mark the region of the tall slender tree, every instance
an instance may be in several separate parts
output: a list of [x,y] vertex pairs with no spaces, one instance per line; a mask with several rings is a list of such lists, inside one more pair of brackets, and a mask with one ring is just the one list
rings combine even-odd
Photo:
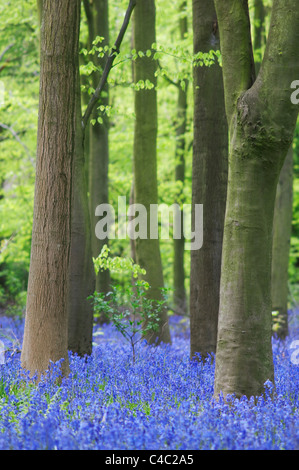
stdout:
[[136,0],[130,0],[123,24],[116,40],[114,49],[108,58],[100,81],[87,106],[85,113],[81,115],[79,63],[80,0],[53,1],[44,0],[42,12],[40,94],[35,197],[31,255],[24,337],[21,358],[22,366],[31,372],[41,374],[48,368],[50,361],[62,360],[62,373],[67,374],[69,369],[68,360],[68,348],[82,355],[91,353],[92,321],[92,313],[91,304],[87,304],[87,296],[95,290],[92,284],[94,270],[92,265],[89,210],[88,206],[83,143],[83,135],[94,107],[99,99],[129,23]]
[[91,238],[91,225],[87,194],[87,190],[86,171],[84,153],[83,134],[81,119],[81,93],[79,85],[76,91],[77,128],[76,133],[76,151],[74,154],[73,169],[72,202],[72,231],[71,240],[69,298],[68,345],[69,350],[73,351],[81,356],[90,355],[92,351],[93,309],[92,303],[87,299],[94,293],[95,287],[95,273],[92,259]]
[[72,233],[70,274],[68,339],[69,349],[82,356],[90,354],[92,350],[93,308],[88,298],[94,292],[95,284],[95,274],[92,260],[91,229],[90,216],[87,195],[86,168],[84,157],[84,136],[89,120],[105,89],[108,76],[125,34],[134,8],[137,0],[130,0],[123,23],[113,48],[107,59],[99,82],[81,119],[80,89],[78,87],[77,100],[78,105],[77,122],[78,151],[75,155],[73,170]]
[[272,300],[272,310],[275,311],[273,330],[274,333],[281,338],[285,338],[288,333],[288,299],[289,295],[288,284],[288,274],[290,247],[290,242],[292,229],[293,203],[293,149],[290,147],[279,177],[277,188],[273,226],[272,268],[272,282],[271,286]]
[[[150,299],[160,301],[164,299],[162,289],[164,284],[159,242],[159,238],[150,238],[150,204],[158,204],[157,175],[157,94],[156,90],[157,80],[155,74],[157,63],[145,54],[134,62],[134,79],[135,83],[148,80],[154,86],[150,89],[142,89],[135,92],[135,113],[136,117],[134,135],[134,199],[136,204],[142,204],[147,210],[147,219],[146,223],[147,235],[144,239],[136,238],[136,254],[138,264],[146,270],[146,279],[151,287],[149,294]],[[155,0],[137,2],[134,14],[134,48],[145,53],[152,48],[152,44],[156,42],[155,25]],[[149,341],[162,341],[166,343],[170,342],[170,337],[167,313],[164,309],[159,324],[159,330],[156,334],[149,337]]]
[[[277,187],[276,196],[273,225],[272,271],[272,281],[271,288],[272,300],[273,320],[273,333],[284,339],[288,332],[288,271],[291,231],[292,225],[292,211],[293,163],[293,151],[291,145],[281,171]],[[256,58],[255,63],[256,72],[258,72],[261,64],[266,42],[266,9],[263,0],[254,0],[254,29],[253,40],[254,54]]]
[[[222,72],[220,65],[217,61],[214,65],[194,68],[193,92],[194,96],[194,130],[192,180],[192,207],[196,204],[203,204],[203,247],[199,250],[191,250],[190,299],[190,323],[191,357],[198,353],[203,357],[216,352],[219,300],[222,244],[227,185],[228,147],[228,131],[225,111]],[[199,0],[193,0],[193,23],[194,53],[215,51],[220,49],[218,25],[213,0],[203,2]]]
[[[183,188],[185,177],[185,156],[186,140],[185,136],[187,125],[187,113],[188,85],[188,81],[184,80],[184,88],[178,83],[177,114],[176,132],[175,167],[175,181],[181,182],[181,188],[179,196],[181,196],[183,192]],[[174,248],[173,278],[174,302],[175,308],[184,313],[187,313],[187,302],[185,284],[185,269],[184,264],[185,242],[183,234],[182,213],[181,210],[179,215],[181,223],[181,237],[173,240]],[[180,5],[180,11],[181,15],[179,21],[180,39],[183,40],[188,30],[188,23],[186,10],[187,4],[184,0]]]
[[[98,111],[99,106],[107,106],[109,103],[109,95],[108,84],[106,83],[99,100],[98,105],[93,109],[92,117],[95,123],[89,127],[89,142],[88,175],[89,203],[92,229],[91,233],[92,237],[92,256],[96,258],[100,253],[104,245],[108,243],[108,239],[101,240],[96,237],[94,228],[96,224],[95,210],[98,205],[108,203],[108,173],[109,151],[109,121],[107,113]],[[102,42],[98,45],[104,48],[109,45],[109,17],[108,0],[84,0],[89,36],[89,44],[90,48],[95,37],[99,36],[103,38]],[[99,57],[99,53],[91,56],[94,63],[98,70],[92,74],[92,84],[95,89],[103,72],[107,56]],[[103,270],[98,273],[96,277],[96,290],[99,292],[108,293],[110,282],[110,277],[109,270]],[[98,119],[101,118],[102,122]]]
[[265,45],[266,41],[266,36],[265,19],[266,13],[263,0],[254,0],[253,5],[254,30],[253,37],[253,46],[256,58],[255,64],[257,73],[261,63]]
[[63,2],[43,0],[43,18],[41,32],[41,55],[40,90],[35,195],[31,254],[24,336],[21,359],[22,366],[31,372],[41,374],[48,368],[50,360],[54,362],[63,358],[62,370],[65,375],[68,371],[67,335],[68,331],[68,296],[71,235],[72,166],[77,151],[77,101],[76,96],[79,85],[78,64],[78,48],[80,17],[80,0],[67,0]]
[[[93,311],[92,303],[87,299],[94,293],[95,287],[95,273],[92,258],[91,227],[91,220],[87,195],[88,187],[86,165],[84,146],[85,129],[82,128],[81,93],[79,84],[76,90],[76,123],[77,127],[76,132],[77,145],[73,163],[72,206],[72,226],[70,272],[69,297],[68,342],[68,349],[81,356],[90,355],[92,351]],[[90,148],[90,139],[88,139],[88,151]]]
[[273,0],[270,28],[265,52],[257,79],[255,75],[249,22],[248,1],[215,0],[220,36],[223,65],[226,113],[229,127],[230,142],[228,189],[224,233],[215,379],[215,397],[221,392],[225,395],[233,393],[238,397],[243,395],[256,396],[262,393],[267,380],[274,381],[271,335],[271,265],[273,217],[276,191],[279,174],[291,143],[299,108],[291,102],[290,86],[293,79],[299,75],[299,13],[296,0]]

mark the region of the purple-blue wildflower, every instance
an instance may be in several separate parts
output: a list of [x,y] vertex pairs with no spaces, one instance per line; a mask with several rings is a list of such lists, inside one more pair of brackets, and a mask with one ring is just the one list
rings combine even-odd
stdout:
[[149,346],[144,343],[139,344],[136,351],[136,361],[133,365],[130,346],[111,325],[101,326],[103,335],[96,336],[93,354],[85,360],[70,353],[71,375],[57,384],[58,364],[52,364],[51,371],[37,386],[25,378],[20,366],[20,353],[14,349],[17,343],[22,344],[23,322],[1,317],[1,328],[13,330],[10,350],[6,354],[5,364],[0,365],[0,449],[79,450],[165,449],[170,450],[222,449],[299,449],[299,365],[291,363],[289,346],[293,339],[299,338],[298,311],[290,315],[290,336],[284,341],[273,338],[273,348],[276,382],[276,393],[274,399],[270,398],[272,384],[265,385],[265,395],[255,402],[246,398],[215,401],[213,397],[214,362],[212,357],[205,361],[190,361],[188,327],[177,318],[171,318],[172,345]]

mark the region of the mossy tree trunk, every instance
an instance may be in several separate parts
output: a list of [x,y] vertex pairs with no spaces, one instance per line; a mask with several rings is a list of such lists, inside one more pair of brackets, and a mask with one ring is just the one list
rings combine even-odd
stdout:
[[[290,244],[292,217],[292,194],[293,178],[292,174],[293,168],[293,154],[292,145],[289,150],[280,175],[277,188],[273,226],[272,270],[272,309],[275,313],[273,319],[273,333],[277,335],[281,338],[285,338],[288,332],[288,271]],[[253,43],[255,52],[259,51],[255,66],[258,73],[262,58],[266,42],[265,22],[266,18],[266,11],[263,0],[254,0],[254,30]]]
[[36,372],[40,375],[49,367],[49,362],[63,359],[62,370],[63,374],[68,374],[68,296],[71,236],[72,167],[75,157],[77,141],[77,120],[76,95],[79,84],[78,65],[78,48],[80,17],[80,2],[72,0],[57,3],[50,0],[43,0],[43,18],[41,30],[41,60],[36,175],[31,255],[24,337],[21,358],[21,365],[33,374]]
[[276,190],[279,175],[292,140],[299,108],[290,101],[290,83],[299,73],[299,13],[296,0],[274,0],[269,33],[265,53],[258,75],[255,79],[247,1],[228,0],[225,4],[220,0],[215,0],[220,32],[226,109],[230,136],[228,187],[223,246],[220,299],[214,392],[216,397],[222,392],[225,396],[233,393],[238,397],[243,395],[256,396],[262,394],[266,380],[274,381],[272,350],[271,285],[272,230]]
[[[138,264],[146,270],[145,278],[151,287],[148,295],[151,299],[159,301],[163,299],[162,290],[164,284],[159,239],[150,238],[150,204],[158,204],[157,173],[157,93],[156,89],[157,81],[155,74],[156,64],[152,57],[145,56],[137,59],[134,63],[134,78],[135,84],[141,80],[148,80],[155,86],[151,89],[142,89],[135,92],[135,111],[136,117],[134,135],[134,198],[136,204],[142,204],[147,210],[147,239],[136,238],[136,255]],[[137,3],[134,13],[134,49],[145,52],[152,49],[152,44],[156,42],[155,27],[155,0],[149,0]],[[150,342],[170,342],[170,337],[167,313],[164,309],[160,317],[158,333],[152,334],[148,337]]]
[[[192,185],[192,206],[203,203],[203,245],[201,249],[191,251],[190,300],[190,323],[191,357],[198,353],[203,357],[216,351],[220,282],[222,244],[227,185],[228,147],[228,130],[225,111],[222,72],[220,64],[216,63],[210,67],[202,66],[195,67],[193,72],[194,102],[194,129],[193,152]],[[193,15],[194,53],[216,50],[220,48],[217,20],[214,5],[212,0],[207,1],[193,0]]]

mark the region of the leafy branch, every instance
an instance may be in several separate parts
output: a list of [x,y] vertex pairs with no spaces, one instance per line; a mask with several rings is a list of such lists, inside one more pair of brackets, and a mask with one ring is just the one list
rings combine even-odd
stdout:
[[142,280],[138,280],[134,285],[134,290],[132,287],[125,290],[118,286],[113,286],[110,292],[106,294],[96,292],[91,298],[93,302],[95,311],[95,316],[104,314],[110,320],[114,326],[130,344],[132,352],[132,360],[134,365],[136,361],[136,345],[150,334],[159,329],[159,314],[165,303],[165,301],[158,302],[150,299],[146,296],[147,292],[150,287],[148,283]]
[[116,256],[112,257],[109,256],[110,250],[106,244],[105,244],[102,249],[100,254],[97,258],[93,258],[93,261],[96,274],[100,271],[106,270],[118,272],[123,272],[130,273],[135,278],[137,278],[139,274],[144,275],[146,274],[146,271],[137,264],[135,264],[131,258],[124,258]]
[[100,81],[97,87],[88,104],[85,112],[82,119],[82,123],[83,131],[86,127],[89,119],[91,115],[93,109],[95,105],[99,99],[102,91],[106,83],[114,61],[116,56],[119,54],[122,41],[128,26],[133,11],[136,5],[136,0],[130,0],[129,5],[127,9],[123,23],[117,38],[105,65],[105,67]]

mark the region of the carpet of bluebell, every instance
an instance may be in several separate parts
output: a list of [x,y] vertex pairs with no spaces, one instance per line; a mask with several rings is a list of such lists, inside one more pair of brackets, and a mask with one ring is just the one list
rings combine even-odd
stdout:
[[298,311],[290,314],[290,334],[284,342],[273,337],[273,350],[275,366],[276,394],[272,397],[273,384],[265,384],[265,394],[256,401],[245,398],[214,401],[213,396],[214,362],[212,357],[205,361],[189,361],[189,335],[188,322],[179,318],[171,318],[172,345],[150,346],[140,342],[134,365],[130,345],[110,324],[95,329],[93,355],[84,359],[70,353],[70,377],[58,381],[59,364],[52,364],[51,370],[38,384],[25,377],[20,365],[19,349],[22,341],[23,321],[0,316],[1,339],[7,349],[4,363],[0,365],[0,450],[137,450],[141,449],[152,450],[212,450],[223,449],[234,450],[299,449],[299,364],[292,360],[291,343],[299,339]]

